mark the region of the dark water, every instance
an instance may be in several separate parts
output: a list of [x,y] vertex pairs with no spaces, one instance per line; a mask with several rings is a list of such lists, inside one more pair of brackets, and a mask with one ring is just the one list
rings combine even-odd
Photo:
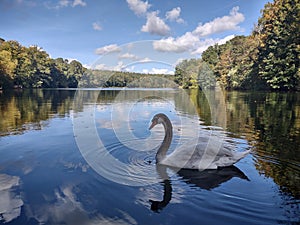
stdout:
[[[69,90],[28,90],[0,93],[0,224],[158,224],[300,224],[300,94],[227,92],[220,96],[195,90],[187,92],[172,90],[122,90],[87,90],[83,91]],[[177,146],[190,143],[192,137],[200,135],[212,135],[221,137],[237,151],[252,149],[252,153],[232,167],[218,170],[197,171],[185,170],[175,171],[170,168],[157,167],[154,161],[155,149],[160,143],[164,134],[163,129],[159,127],[150,132],[148,128],[152,116],[159,111],[168,115],[173,122],[174,136],[170,151],[174,150]]]

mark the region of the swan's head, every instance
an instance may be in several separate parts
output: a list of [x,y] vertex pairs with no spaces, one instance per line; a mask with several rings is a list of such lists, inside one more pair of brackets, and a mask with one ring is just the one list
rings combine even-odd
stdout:
[[149,130],[150,130],[154,127],[159,124],[161,124],[166,120],[168,119],[166,115],[161,113],[157,114],[156,114],[151,121],[151,126],[150,124]]

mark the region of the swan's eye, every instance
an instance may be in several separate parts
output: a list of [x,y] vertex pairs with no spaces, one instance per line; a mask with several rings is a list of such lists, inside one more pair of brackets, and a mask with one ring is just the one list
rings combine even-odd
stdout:
[[159,117],[157,120],[157,123],[160,124],[164,121]]

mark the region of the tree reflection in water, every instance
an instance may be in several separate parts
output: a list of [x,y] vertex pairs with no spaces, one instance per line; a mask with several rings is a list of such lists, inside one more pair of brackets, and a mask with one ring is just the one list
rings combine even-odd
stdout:
[[20,90],[6,91],[0,94],[0,136],[4,136],[14,134],[21,134],[27,130],[40,130],[47,125],[47,120],[55,116],[65,116],[66,113],[69,113],[73,103],[73,98],[76,91],[68,90],[47,90],[35,89],[33,90]]

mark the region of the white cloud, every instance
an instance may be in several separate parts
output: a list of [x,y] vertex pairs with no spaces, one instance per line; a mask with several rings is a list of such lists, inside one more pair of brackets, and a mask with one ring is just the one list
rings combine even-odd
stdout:
[[189,49],[194,49],[195,45],[195,44],[199,42],[199,38],[194,35],[190,32],[187,32],[182,36],[175,38],[174,37],[170,37],[156,41],[153,42],[153,46],[155,50],[163,52],[172,52],[181,53],[187,51],[191,50]]
[[[183,35],[178,37],[170,37],[159,40],[153,42],[153,48],[158,51],[165,52],[173,52],[178,53],[189,52],[193,54],[200,54],[208,48],[208,47],[217,43],[219,44],[223,44],[234,37],[234,35],[230,35],[222,39],[214,39],[210,38],[202,39],[205,37],[213,34],[231,30],[236,30],[241,28],[237,25],[244,20],[244,15],[238,12],[239,7],[235,7],[230,11],[230,15],[216,18],[213,20],[204,24],[200,24],[195,30],[191,32],[187,32]],[[180,15],[180,11],[176,8],[176,10],[173,9],[165,14],[169,20],[178,18]]]
[[150,62],[154,60],[149,59],[151,58],[146,57],[144,58],[139,60],[139,62]]
[[127,0],[128,5],[131,10],[137,15],[140,16],[146,14],[146,13],[148,9],[151,5],[147,2],[149,1],[144,2],[140,0]]
[[122,71],[125,67],[124,63],[121,61],[119,61],[117,65],[113,67],[112,68],[113,71]]
[[85,2],[82,0],[74,0],[73,4],[72,2],[72,7],[79,6],[86,6],[86,2]]
[[88,5],[82,0],[73,0],[75,1],[69,0],[59,0],[57,4],[55,3],[56,4],[52,4],[49,2],[45,2],[44,4],[47,8],[52,9],[60,9],[60,8],[72,6],[73,7],[80,6],[84,6]]
[[170,30],[169,26],[159,17],[158,16],[159,11],[154,11],[147,14],[147,20],[146,24],[142,26],[141,31],[144,32],[148,32],[151,34],[159,35],[161,36],[165,36],[169,34]]
[[178,23],[184,23],[184,21],[181,17],[180,19],[181,8],[179,7],[175,8],[174,8],[171,10],[166,12],[166,19],[170,21],[176,21]]
[[178,23],[185,23],[185,21],[181,18],[179,18],[175,21]]
[[184,58],[178,58],[174,64],[173,65],[174,67],[180,63],[184,60],[186,59]]
[[36,7],[38,4],[38,2],[31,0],[25,0],[27,1],[23,0],[16,0],[16,4],[23,5],[30,7]]
[[145,74],[161,74],[174,75],[174,71],[170,70],[166,68],[151,68],[151,70],[147,69],[142,69],[142,71],[141,72]]
[[152,68],[150,72],[148,73],[159,74],[171,74],[169,75],[174,74],[174,71],[168,70],[170,69],[162,68]]
[[235,37],[233,36],[235,35],[229,35],[222,39],[214,39],[210,38],[201,40],[201,39],[192,33],[188,32],[183,35],[179,37],[176,38],[170,37],[156,41],[153,42],[153,48],[158,51],[165,52],[176,52],[174,53],[190,52],[193,54],[200,54],[208,48],[208,47],[217,43],[219,44],[223,44],[227,41]]
[[91,69],[91,65],[87,64],[83,64],[83,68],[84,67],[88,69]]
[[108,69],[106,65],[104,64],[97,64],[94,68],[94,69],[99,70],[104,70]]
[[117,65],[113,65],[111,66],[104,64],[98,64],[92,69],[103,70],[119,71],[123,71],[125,68],[126,67],[122,61],[119,61]]
[[127,67],[126,66],[125,71],[130,72],[134,71],[135,70],[135,66],[133,65],[129,67]]
[[102,29],[101,25],[97,22],[94,22],[92,25],[94,30],[101,31],[99,30],[103,30]]
[[95,53],[99,55],[102,55],[110,53],[120,52],[121,50],[121,48],[115,44],[110,44],[112,45],[103,46],[105,47],[97,48],[95,51]]
[[218,44],[220,45],[224,44],[228,41],[234,38],[236,36],[234,35],[229,35],[224,38],[217,41]]
[[124,53],[124,54],[118,56],[118,58],[123,59],[138,59],[138,57],[136,55],[128,53]]
[[229,35],[224,38],[220,39],[206,39],[202,41],[199,41],[197,49],[196,48],[193,52],[192,50],[192,54],[202,54],[208,47],[213,45],[218,44],[220,45],[225,43],[235,37],[235,35]]
[[67,7],[69,5],[70,1],[68,0],[60,0],[58,4],[59,6],[63,7]]
[[191,54],[195,55],[198,54],[202,54],[208,47],[213,45],[217,43],[217,40],[210,38],[208,39],[200,40],[197,44],[197,48],[192,51]]
[[217,33],[219,33],[230,30],[237,30],[241,28],[237,25],[242,22],[243,22],[245,18],[243,14],[238,12],[239,8],[238,6],[233,8],[232,9],[229,16],[225,16],[216,18],[212,21],[202,24],[200,23],[197,28],[193,31],[194,34],[200,37],[202,37]]

